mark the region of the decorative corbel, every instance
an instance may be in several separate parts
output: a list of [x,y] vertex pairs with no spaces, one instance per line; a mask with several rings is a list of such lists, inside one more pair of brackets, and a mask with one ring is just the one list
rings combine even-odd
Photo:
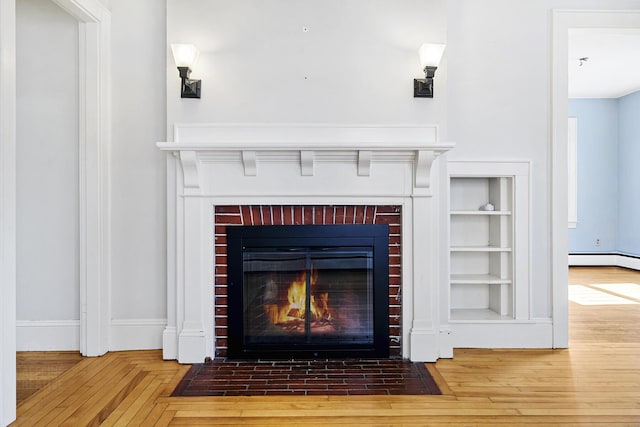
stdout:
[[370,176],[371,172],[372,151],[359,150],[358,153],[358,176]]
[[244,168],[244,176],[257,176],[257,159],[256,161],[257,156],[255,151],[246,151],[242,150],[242,160]]
[[196,151],[180,151],[180,159],[182,167],[183,173],[183,182],[184,188],[199,189],[200,187],[198,165],[198,159]]
[[416,152],[415,165],[415,187],[420,188],[429,188],[430,184],[431,169],[433,161],[439,156],[440,152],[429,150],[420,150]]
[[301,176],[314,176],[314,151],[300,151],[301,167]]

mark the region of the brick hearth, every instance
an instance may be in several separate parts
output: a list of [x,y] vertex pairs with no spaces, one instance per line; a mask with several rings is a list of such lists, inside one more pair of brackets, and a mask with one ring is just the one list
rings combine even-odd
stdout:
[[391,357],[402,357],[401,330],[401,206],[343,206],[323,206],[263,205],[223,206],[216,205],[215,210],[215,340],[217,357],[227,357],[227,316],[228,312],[227,297],[227,251],[226,226],[255,225],[308,225],[315,224],[322,225],[345,224],[389,224],[389,348]]

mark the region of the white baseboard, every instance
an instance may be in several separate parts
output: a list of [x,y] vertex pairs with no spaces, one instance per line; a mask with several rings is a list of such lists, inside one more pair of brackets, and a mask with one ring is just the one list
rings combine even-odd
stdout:
[[162,349],[163,333],[167,323],[167,319],[115,319],[111,321],[110,344],[109,351],[139,350]]
[[524,323],[516,322],[462,322],[450,323],[452,347],[457,348],[553,348],[552,319],[538,319],[533,322]]
[[640,270],[640,258],[615,253],[613,254],[569,254],[569,266],[614,266],[633,269],[636,270]]
[[56,320],[36,321],[16,320],[16,351],[79,351],[80,347],[80,320]]
[[[20,321],[16,321],[16,351],[80,351],[80,320],[72,320]],[[166,319],[115,319],[111,323],[109,351],[161,349],[163,332],[167,323]]]

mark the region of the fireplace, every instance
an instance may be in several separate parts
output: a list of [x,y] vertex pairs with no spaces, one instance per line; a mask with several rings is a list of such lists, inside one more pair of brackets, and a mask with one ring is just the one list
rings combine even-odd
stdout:
[[388,357],[388,303],[389,227],[385,225],[357,225],[240,226],[227,228],[229,300],[228,356],[234,358],[269,358]]
[[[398,207],[396,224],[402,227],[402,239],[390,230],[388,286],[389,290],[387,340],[390,357],[398,356],[416,361],[434,361],[439,357],[452,357],[452,343],[446,317],[448,294],[439,288],[448,280],[445,268],[448,258],[446,239],[445,180],[438,156],[452,148],[453,143],[439,142],[437,126],[421,125],[360,126],[320,124],[174,124],[172,142],[157,143],[167,154],[167,324],[163,334],[163,357],[185,363],[201,363],[206,357],[227,356],[230,326],[237,324],[228,310],[228,303],[235,287],[227,284],[226,229],[242,225],[266,225],[343,224],[343,218],[358,218],[357,209],[362,206]],[[304,271],[304,282],[311,281],[316,267]],[[312,260],[315,248],[303,246],[299,248]],[[257,270],[249,274],[260,278],[268,273]],[[328,302],[340,302],[340,297],[332,293]],[[317,282],[336,280],[318,275]],[[272,209],[273,216],[265,215],[265,209]],[[289,211],[286,206],[301,206]],[[344,210],[329,208],[342,205]],[[314,207],[309,214],[305,206]]]

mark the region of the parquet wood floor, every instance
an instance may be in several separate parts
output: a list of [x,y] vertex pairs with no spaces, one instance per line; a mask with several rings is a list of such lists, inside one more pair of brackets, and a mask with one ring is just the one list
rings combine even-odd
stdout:
[[[203,425],[328,426],[420,425],[425,426],[516,426],[567,425],[640,426],[640,304],[634,301],[633,290],[640,287],[640,273],[618,268],[578,268],[570,270],[570,284],[578,290],[591,290],[589,306],[570,302],[570,350],[515,350],[457,349],[454,359],[443,359],[428,367],[446,382],[441,396],[364,396],[236,397],[169,397],[175,386],[190,367],[162,360],[160,351],[114,352],[99,358],[85,358],[19,405],[16,426],[61,425],[75,426],[94,425],[185,425],[192,426]],[[627,304],[598,304],[598,293],[627,300]],[[597,287],[607,283],[632,283],[626,286]]]

